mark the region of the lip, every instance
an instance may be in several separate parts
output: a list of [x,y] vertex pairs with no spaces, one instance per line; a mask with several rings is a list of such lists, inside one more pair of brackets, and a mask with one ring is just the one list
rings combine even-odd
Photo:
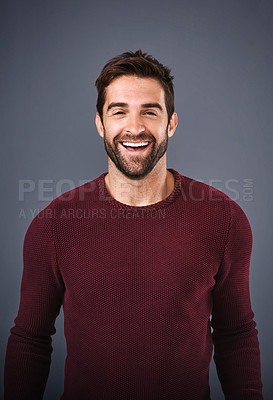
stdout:
[[[122,142],[119,142],[119,144],[123,150],[130,154],[139,154],[143,153],[148,149],[150,148],[152,142],[148,142],[150,143],[145,147],[142,147],[135,149],[128,147],[123,146]],[[142,141],[136,142],[132,141],[129,142],[134,143],[140,143],[144,141]]]

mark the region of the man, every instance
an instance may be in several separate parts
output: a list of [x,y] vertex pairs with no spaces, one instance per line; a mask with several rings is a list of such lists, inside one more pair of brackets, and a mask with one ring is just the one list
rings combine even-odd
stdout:
[[251,227],[242,209],[225,194],[205,184],[181,175],[175,170],[166,168],[166,153],[168,138],[174,134],[177,124],[172,79],[169,70],[152,57],[140,51],[119,55],[106,64],[96,82],[98,93],[96,124],[99,134],[103,137],[108,159],[108,173],[104,173],[94,180],[57,198],[32,221],[25,238],[24,249],[24,269],[22,282],[20,308],[8,342],[5,370],[5,399],[42,399],[50,366],[51,336],[55,332],[54,323],[62,304],[64,312],[64,331],[67,343],[64,391],[61,399],[119,400],[205,400],[210,399],[209,380],[209,367],[214,343],[217,370],[226,399],[262,399],[259,346],[249,296],[249,267],[252,243]]

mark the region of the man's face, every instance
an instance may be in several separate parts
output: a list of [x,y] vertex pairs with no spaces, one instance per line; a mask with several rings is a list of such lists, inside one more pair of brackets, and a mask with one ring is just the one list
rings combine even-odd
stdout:
[[165,95],[164,90],[160,83],[156,80],[151,78],[141,78],[134,76],[122,76],[115,79],[106,89],[106,94],[105,103],[103,109],[103,125],[97,113],[96,122],[99,133],[104,139],[105,149],[110,159],[119,170],[128,177],[132,179],[139,179],[145,177],[165,154],[167,149],[168,139],[175,131],[170,127],[173,123],[168,124],[168,117],[165,102]]

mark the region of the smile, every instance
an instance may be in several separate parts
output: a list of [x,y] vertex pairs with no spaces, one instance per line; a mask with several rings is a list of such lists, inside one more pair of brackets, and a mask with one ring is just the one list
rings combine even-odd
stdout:
[[121,142],[121,143],[126,149],[130,149],[137,150],[146,148],[150,143],[151,142],[145,141],[141,142]]

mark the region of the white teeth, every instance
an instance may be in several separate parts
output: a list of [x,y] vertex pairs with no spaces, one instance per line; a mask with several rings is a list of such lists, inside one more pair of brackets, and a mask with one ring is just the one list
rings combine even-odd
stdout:
[[149,142],[141,142],[137,143],[131,142],[123,142],[124,147],[125,146],[134,147],[141,147],[145,146],[149,144]]

